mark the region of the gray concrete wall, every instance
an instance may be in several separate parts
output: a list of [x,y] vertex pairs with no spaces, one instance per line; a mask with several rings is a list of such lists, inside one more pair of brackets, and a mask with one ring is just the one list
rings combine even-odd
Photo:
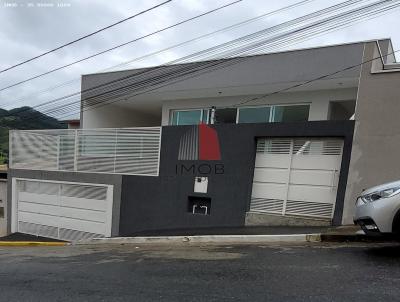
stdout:
[[[218,161],[180,161],[178,158],[180,139],[192,126],[163,126],[159,177],[108,174],[64,172],[11,169],[9,175],[8,199],[12,201],[12,178],[19,178],[102,184],[114,185],[114,202],[112,222],[112,236],[126,236],[145,231],[178,229],[241,226],[245,225],[246,213],[249,209],[256,151],[256,138],[261,137],[340,137],[344,139],[344,148],[334,217],[332,223],[337,226],[342,220],[343,200],[347,178],[354,125],[354,121],[313,121],[309,122],[229,125],[229,124],[214,125],[219,137],[222,159]],[[211,215],[192,215],[188,209],[189,197],[206,197],[211,199]],[[208,194],[193,193],[195,176],[208,176]],[[8,210],[8,217],[11,222],[11,201]],[[269,217],[269,223],[276,223],[276,217]],[[295,219],[291,219],[280,223],[293,224]],[[210,172],[199,168],[209,165]],[[266,216],[262,222],[266,224]],[[219,167],[215,168],[216,163]]]
[[8,179],[7,198],[9,202],[7,208],[7,219],[8,223],[7,228],[9,234],[11,231],[11,214],[12,204],[11,206],[12,198],[12,178],[21,178],[43,180],[48,180],[84,183],[105,184],[114,186],[113,197],[112,227],[112,236],[116,236],[119,234],[120,216],[121,186],[122,182],[122,175],[112,174],[64,172],[29,170],[15,169],[10,169],[8,172]]
[[[349,164],[354,122],[350,121],[314,121],[310,122],[242,124],[232,125],[228,124],[212,125],[217,132],[221,150],[221,160],[215,161],[178,160],[179,147],[181,137],[194,126],[165,126],[162,130],[162,138],[159,177],[149,177],[124,175],[122,183],[120,226],[120,236],[126,236],[134,235],[141,232],[174,229],[195,229],[215,227],[240,227],[245,225],[246,212],[249,211],[256,153],[256,139],[260,137],[336,137],[345,139],[334,215],[333,220],[327,222],[336,225],[341,224],[344,197]],[[205,197],[211,200],[210,215],[193,215],[188,207],[190,197]],[[195,176],[208,176],[208,190],[206,194],[194,193],[194,186]],[[218,171],[214,169],[215,165],[219,165]],[[281,220],[283,225],[289,222]],[[277,217],[272,217],[275,222]],[[211,167],[207,172],[207,166]]]
[[[383,71],[381,59],[377,59],[362,66],[355,116],[355,125],[354,138],[345,201],[343,224],[351,224],[354,211],[355,200],[363,189],[386,182],[400,179],[400,162],[399,158],[400,142],[400,71]],[[376,42],[369,42],[365,47],[363,62],[379,56]]]

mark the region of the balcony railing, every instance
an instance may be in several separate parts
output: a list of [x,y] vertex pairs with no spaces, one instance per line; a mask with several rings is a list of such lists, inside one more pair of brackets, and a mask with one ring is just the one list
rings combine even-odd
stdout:
[[161,127],[144,127],[142,128],[127,128],[83,129],[74,130],[70,129],[52,130],[10,130],[10,149],[9,166],[13,169],[86,172],[157,176],[159,169]]

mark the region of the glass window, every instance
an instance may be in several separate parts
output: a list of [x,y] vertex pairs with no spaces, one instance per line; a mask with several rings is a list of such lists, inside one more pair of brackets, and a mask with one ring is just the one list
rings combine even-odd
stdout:
[[239,116],[238,123],[264,123],[269,122],[271,108],[269,107],[254,107],[252,108],[240,108],[239,111]]
[[174,111],[173,113],[172,122],[172,125],[192,125],[199,124],[202,119],[202,110],[199,109],[197,110]]
[[309,111],[309,105],[294,105],[292,106],[275,106],[274,109],[273,117],[272,121],[275,122],[289,122],[304,121],[308,121]]
[[223,109],[216,109],[215,116],[215,122],[216,124],[231,123],[236,123],[237,108],[225,108]]

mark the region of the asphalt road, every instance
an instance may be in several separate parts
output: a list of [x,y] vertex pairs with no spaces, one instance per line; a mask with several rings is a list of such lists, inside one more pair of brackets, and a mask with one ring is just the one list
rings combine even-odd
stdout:
[[0,301],[186,301],[396,301],[400,300],[400,244],[356,244],[329,244],[246,246],[189,246],[185,245],[164,247],[136,246],[79,246],[57,247],[8,247],[0,248]]

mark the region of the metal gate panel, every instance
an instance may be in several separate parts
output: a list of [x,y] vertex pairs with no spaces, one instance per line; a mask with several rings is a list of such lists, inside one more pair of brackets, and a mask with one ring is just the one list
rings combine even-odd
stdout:
[[12,225],[12,231],[65,240],[77,240],[98,237],[111,236],[112,200],[112,194],[113,186],[109,185],[86,184],[36,180],[26,179],[13,179],[13,214],[14,222]]
[[272,199],[262,198],[252,197],[251,202],[251,210],[257,212],[264,212],[276,214],[280,214],[282,213],[283,203],[285,201],[278,199]]
[[293,185],[289,185],[287,196],[287,200],[306,201],[321,203],[332,203],[336,197],[336,190],[329,186],[319,186],[307,185],[301,186]]
[[307,185],[312,184],[316,186],[331,186],[333,181],[334,181],[332,173],[330,171],[314,170],[292,170],[290,175],[290,179],[292,184],[301,185]]
[[285,184],[281,184],[259,183],[253,183],[253,190],[252,197],[259,198],[265,198],[271,200],[284,200],[287,194],[287,187]]
[[336,199],[337,187],[342,156],[343,140],[334,138],[290,138],[274,139],[262,138],[257,141],[257,147],[250,212],[261,212],[284,215],[291,215],[321,218],[332,218]]
[[259,181],[261,183],[269,182],[270,183],[284,183],[286,182],[287,174],[287,168],[257,168],[254,172],[254,176],[253,181],[255,182]]
[[19,192],[19,201],[23,202],[23,201],[41,204],[58,205],[59,203],[57,197],[57,195],[39,194],[26,192]]
[[287,155],[283,154],[278,154],[268,153],[264,154],[259,152],[257,157],[256,158],[255,167],[260,168],[272,168],[279,169],[288,168],[290,165],[291,156],[288,153]]
[[61,202],[64,206],[74,208],[89,209],[99,211],[106,211],[108,206],[107,201],[105,200],[97,200],[80,198],[70,197],[61,196]]

